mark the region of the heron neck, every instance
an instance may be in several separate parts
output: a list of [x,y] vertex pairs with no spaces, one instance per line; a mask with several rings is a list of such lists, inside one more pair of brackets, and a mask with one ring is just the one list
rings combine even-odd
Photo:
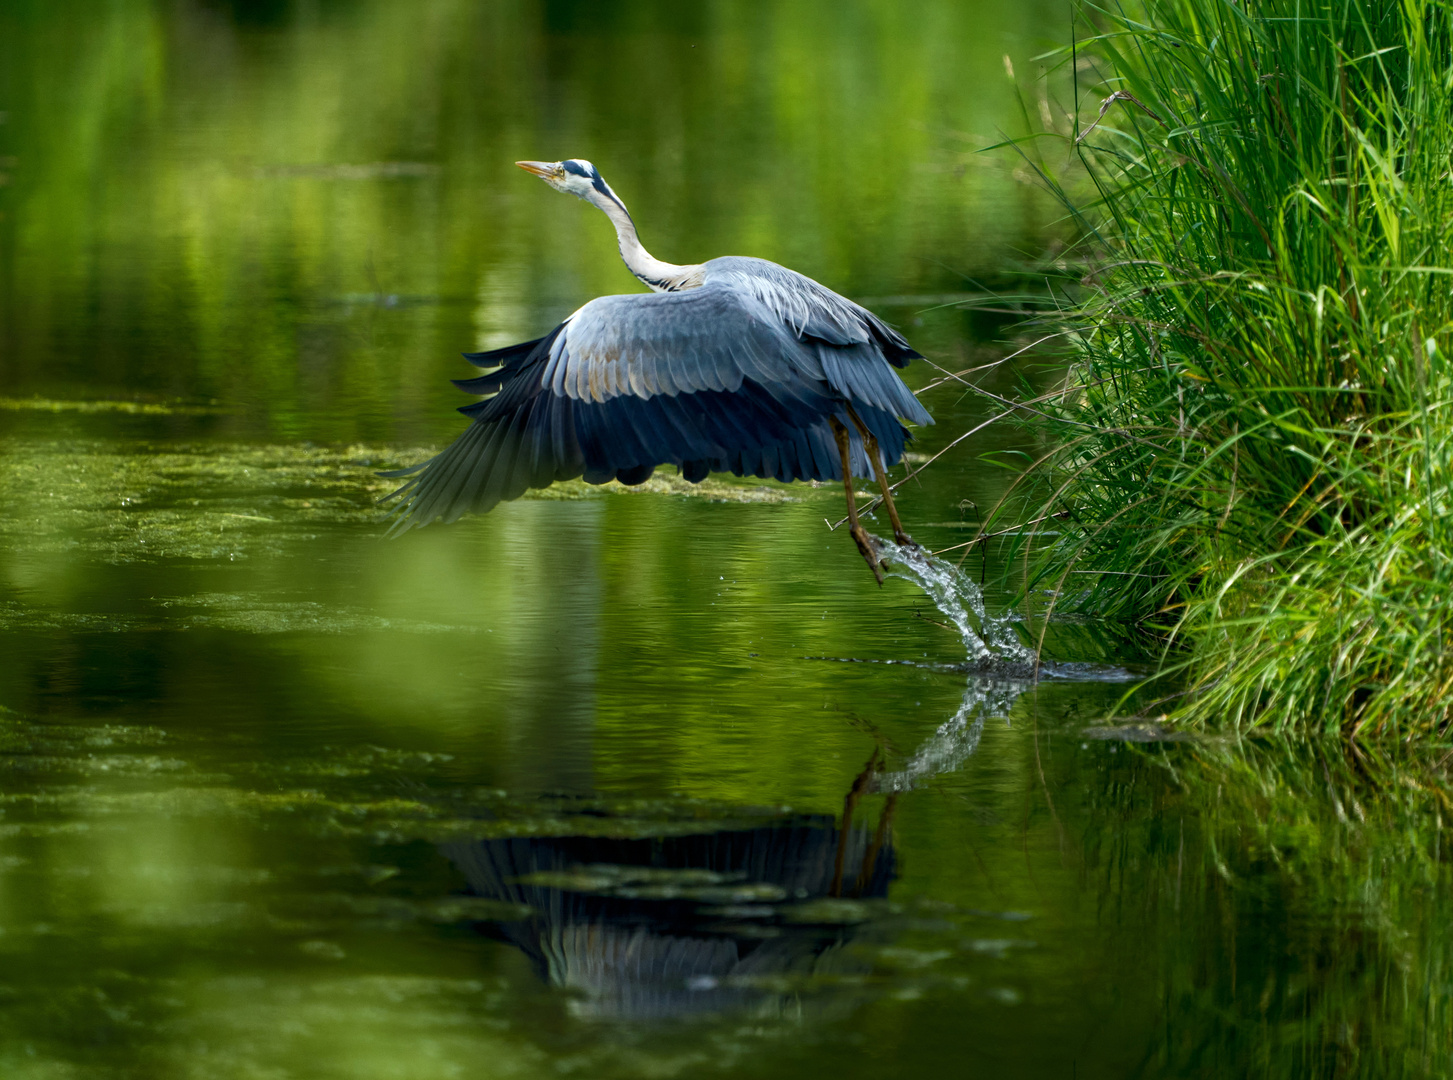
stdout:
[[658,292],[673,291],[681,287],[681,282],[693,268],[669,263],[656,259],[647,252],[640,242],[632,219],[623,206],[612,200],[602,199],[595,204],[610,218],[616,229],[621,256],[629,271],[653,290]]

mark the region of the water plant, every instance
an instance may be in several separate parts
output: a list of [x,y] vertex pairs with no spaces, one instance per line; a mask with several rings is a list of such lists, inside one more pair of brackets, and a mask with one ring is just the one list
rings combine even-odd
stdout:
[[[1054,533],[1021,531],[1013,542],[1026,600],[1047,596],[1037,615],[1074,610],[1153,624],[1167,636],[1161,675],[1184,690],[1171,709],[1182,720],[1402,735],[1444,733],[1453,717],[1453,637],[1445,610],[1453,593],[1453,528],[1448,518],[1453,446],[1453,260],[1447,257],[1453,218],[1453,7],[1443,0],[1242,0],[1150,0],[1126,7],[1082,6],[1079,28],[1091,32],[1066,52],[1080,94],[1102,79],[1103,101],[1085,100],[1066,136],[1087,179],[1077,191],[1027,149],[1084,234],[1069,301],[1046,316],[1070,343],[1072,363],[1065,384],[1029,414],[1053,446],[1022,478],[1015,494],[1033,493],[1034,519],[1053,519]],[[1007,499],[983,527],[991,533],[1017,511]]]

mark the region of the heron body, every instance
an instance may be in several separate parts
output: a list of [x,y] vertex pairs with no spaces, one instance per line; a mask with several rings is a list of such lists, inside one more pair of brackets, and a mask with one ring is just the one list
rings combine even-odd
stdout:
[[[397,492],[396,531],[484,511],[560,480],[645,482],[659,465],[674,464],[686,480],[698,483],[711,472],[792,480],[845,481],[855,539],[865,548],[852,500],[850,476],[885,480],[884,469],[899,462],[909,434],[900,421],[926,425],[933,420],[894,371],[920,355],[874,314],[799,273],[762,259],[729,256],[685,267],[656,260],[641,246],[630,214],[589,162],[574,159],[557,163],[518,163],[557,189],[576,195],[602,209],[616,226],[623,261],[653,291],[592,299],[543,338],[465,357],[490,373],[454,382],[461,390],[490,397],[459,409],[473,421],[454,443],[425,464],[386,475],[409,478]],[[906,539],[893,511],[895,532]]]

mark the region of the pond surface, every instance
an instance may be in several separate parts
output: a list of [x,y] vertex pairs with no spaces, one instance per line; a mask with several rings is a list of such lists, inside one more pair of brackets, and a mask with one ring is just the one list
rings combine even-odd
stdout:
[[[839,491],[715,479],[695,489],[663,473],[642,491],[567,485],[476,518],[383,542],[375,470],[417,460],[459,430],[458,352],[537,336],[592,295],[632,289],[605,221],[510,166],[516,158],[590,157],[634,210],[648,246],[668,260],[755,253],[789,264],[880,310],[936,362],[957,371],[1003,357],[1013,328],[949,304],[1053,255],[1058,215],[1005,157],[975,154],[1019,116],[1004,60],[1028,74],[1064,21],[1055,4],[318,2],[16,3],[0,18],[0,710],[0,1074],[8,1078],[915,1077],[1445,1076],[1453,1072],[1445,750],[1393,755],[1320,743],[1174,736],[1147,720],[1105,722],[1148,658],[1102,627],[1052,625],[1046,676],[967,666],[965,642],[919,586],[899,576],[878,589],[841,531]],[[1034,446],[997,426],[947,455],[902,501],[911,531],[933,549],[962,542]],[[943,387],[923,397],[940,421],[915,446],[927,455],[991,413],[992,402]],[[1018,360],[986,376],[997,392],[1053,377]],[[976,550],[959,585],[990,569]]]

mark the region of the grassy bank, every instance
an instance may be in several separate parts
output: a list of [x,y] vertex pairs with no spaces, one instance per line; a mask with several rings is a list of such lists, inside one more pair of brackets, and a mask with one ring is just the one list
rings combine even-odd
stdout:
[[[1063,394],[1043,404],[1056,448],[1020,481],[1037,518],[1054,514],[1054,533],[1023,534],[1017,551],[1039,616],[1071,610],[1149,622],[1166,631],[1166,684],[1191,688],[1172,709],[1184,720],[1403,734],[1444,732],[1453,716],[1449,486],[1453,455],[1453,179],[1453,7],[1440,1],[1150,0],[1133,9],[1083,7],[1075,62],[1079,121],[1069,140],[1091,183],[1065,198],[1085,235],[1075,304],[1053,316],[1069,337],[1074,362]],[[986,531],[1007,525],[1008,502]]]

